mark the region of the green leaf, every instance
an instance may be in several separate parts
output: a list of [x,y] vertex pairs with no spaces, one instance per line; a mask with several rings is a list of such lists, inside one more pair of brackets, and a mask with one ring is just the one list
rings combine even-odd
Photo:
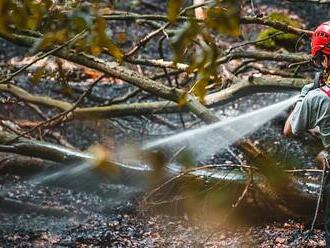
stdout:
[[167,15],[169,22],[174,23],[176,22],[177,18],[178,15],[180,10],[183,3],[183,0],[169,0],[168,2],[167,11]]

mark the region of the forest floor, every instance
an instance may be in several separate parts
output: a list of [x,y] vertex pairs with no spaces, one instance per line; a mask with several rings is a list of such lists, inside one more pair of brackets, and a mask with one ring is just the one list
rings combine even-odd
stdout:
[[[110,184],[84,175],[74,179],[70,178],[70,187],[59,184],[35,185],[31,182],[31,177],[17,173],[7,173],[0,176],[0,189],[4,196],[21,201],[47,207],[60,209],[62,214],[56,216],[31,212],[19,212],[6,208],[0,208],[0,247],[325,247],[324,232],[318,228],[307,238],[306,233],[309,229],[309,225],[301,221],[290,219],[278,221],[270,221],[227,226],[204,223],[197,217],[191,217],[187,215],[174,216],[144,212],[138,207],[139,198],[143,193],[142,188],[129,186]],[[280,134],[280,124],[278,119],[251,136],[254,140],[258,140],[259,144],[270,151],[280,154],[284,151],[293,154],[309,168],[314,168],[313,156],[306,147],[304,141],[288,141],[283,139]],[[104,136],[114,134],[108,130],[100,132],[99,123],[92,123],[88,122],[83,125],[74,122],[60,126],[59,130],[75,147],[86,148],[96,142],[104,142]],[[218,110],[223,116],[233,116],[245,111],[250,106],[258,108],[284,96],[263,94],[239,100]],[[48,92],[56,96],[62,95],[55,89],[58,85],[50,84],[47,80],[37,85],[26,83],[28,74],[24,74],[16,79],[19,85],[36,93]],[[25,53],[25,50],[9,44],[0,39],[0,48],[1,68],[15,69],[7,64],[8,59]],[[95,90],[107,96],[127,90],[124,85],[116,85],[109,87],[105,84]],[[140,134],[135,128],[125,133],[116,132],[112,139],[124,140],[128,137],[138,139]],[[16,109],[9,109],[7,107],[0,109],[1,113],[16,113],[24,118],[24,113]],[[155,126],[148,121],[140,120],[138,125],[143,126],[147,123],[150,129]],[[125,122],[128,126],[138,120],[126,118]],[[229,154],[225,154],[220,162],[232,159]],[[153,46],[150,53],[157,49]],[[104,122],[100,125],[109,125]]]
[[[2,208],[0,212],[0,247],[325,247],[323,230],[317,229],[307,238],[308,226],[296,220],[274,221],[261,222],[257,224],[245,224],[226,226],[206,223],[202,223],[200,218],[191,218],[187,215],[175,216],[142,212],[136,206],[140,193],[138,189],[122,185],[104,184],[99,184],[91,191],[85,191],[61,186],[47,185],[33,185],[24,177],[10,175],[0,176],[2,192],[6,191],[9,198],[42,206],[61,209],[63,213],[56,216],[30,211],[24,213]],[[76,182],[84,183],[81,179]]]

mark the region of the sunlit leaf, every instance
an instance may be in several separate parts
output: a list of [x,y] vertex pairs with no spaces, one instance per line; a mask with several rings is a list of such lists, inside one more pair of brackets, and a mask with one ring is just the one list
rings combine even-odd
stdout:
[[91,47],[91,51],[90,49],[92,55],[97,56],[102,52],[101,46],[100,48],[98,45],[92,45]]
[[25,7],[27,14],[28,12],[28,17],[26,21],[26,28],[34,30],[38,27],[45,13],[45,9],[43,4],[37,3],[34,1],[26,1],[25,3]]
[[68,40],[67,33],[67,32],[65,29],[54,32],[51,32],[43,36],[42,40],[35,45],[35,50],[45,50],[56,45],[61,44]]
[[167,15],[168,19],[171,23],[175,23],[181,7],[183,3],[183,0],[169,0],[168,2],[167,11]]
[[119,62],[121,62],[123,58],[124,55],[122,51],[115,45],[111,39],[108,38],[103,41],[104,42],[103,44],[104,46],[113,57]]
[[185,93],[181,95],[177,103],[180,108],[186,107],[185,106],[187,102],[187,93]]
[[204,103],[204,99],[207,92],[208,79],[207,77],[203,77],[197,81],[193,87],[193,91],[195,96],[199,99],[200,102]]
[[75,16],[75,17],[71,19],[73,30],[77,32],[77,33],[82,32],[85,28],[86,30],[87,26],[86,19],[84,18],[80,15],[79,16]]
[[119,170],[114,164],[110,162],[111,155],[109,150],[105,147],[101,145],[95,145],[91,147],[90,146],[89,151],[94,155],[95,159],[91,160],[90,161],[90,162],[97,172],[105,176],[109,177],[118,176]]

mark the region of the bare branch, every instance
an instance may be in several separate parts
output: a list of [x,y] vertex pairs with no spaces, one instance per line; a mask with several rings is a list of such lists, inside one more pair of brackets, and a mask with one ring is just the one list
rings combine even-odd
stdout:
[[330,0],[287,0],[285,1],[294,2],[302,2],[307,3],[322,4],[330,4]]
[[54,48],[47,52],[39,56],[26,65],[22,67],[13,73],[11,74],[6,78],[0,81],[0,84],[3,84],[8,82],[16,76],[18,75],[37,62],[51,55],[69,45],[75,42],[81,38],[86,34],[86,30],[84,30],[76,35],[72,38],[63,44]]
[[267,16],[262,18],[258,17],[254,17],[246,16],[240,18],[242,24],[257,24],[269,26],[274,28],[280,31],[282,31],[286,33],[292,33],[298,35],[306,34],[310,36],[314,33],[311,31],[298,28],[291,26],[281,22],[277,21],[270,20]]

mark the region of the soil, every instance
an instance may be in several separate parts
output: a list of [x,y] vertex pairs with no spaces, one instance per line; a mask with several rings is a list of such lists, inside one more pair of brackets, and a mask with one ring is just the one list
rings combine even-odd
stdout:
[[289,220],[282,222],[271,222],[254,225],[242,224],[228,227],[221,225],[203,223],[200,218],[191,218],[187,215],[181,216],[155,215],[141,212],[137,205],[139,190],[122,185],[98,184],[98,188],[91,191],[84,191],[60,187],[43,185],[34,186],[24,177],[9,175],[1,175],[1,189],[7,192],[6,196],[26,202],[49,207],[61,207],[64,216],[43,215],[37,212],[18,212],[10,213],[10,209],[3,209],[0,213],[0,241],[1,247],[257,247],[325,247],[323,231],[317,229],[307,238],[308,226],[293,220]]
[[[256,224],[244,223],[237,225],[218,225],[214,223],[205,223],[201,217],[188,215],[172,216],[147,212],[139,207],[139,203],[144,193],[144,189],[134,186],[109,183],[92,174],[71,178],[66,178],[55,184],[34,185],[31,181],[34,175],[17,174],[0,174],[0,181],[2,196],[43,207],[58,209],[60,214],[56,215],[31,211],[19,211],[9,208],[0,208],[0,247],[325,247],[324,232],[318,227],[308,236],[309,223],[304,223],[299,220],[269,221]],[[74,122],[60,126],[57,130],[74,146],[84,149],[95,143],[116,145],[130,141],[140,142],[183,130],[180,124],[175,132],[164,125],[156,124],[146,118],[127,117],[119,120],[94,121]],[[281,128],[286,115],[284,115],[265,125],[257,132],[251,135],[252,139],[257,141],[259,145],[275,157],[281,156],[286,168],[298,168],[302,163],[308,168],[315,168],[314,156],[317,152],[312,137],[306,137],[301,140],[286,140],[281,135]],[[223,119],[262,107],[290,96],[293,92],[288,93],[256,94],[215,109]],[[36,86],[28,82],[29,75],[24,74],[16,79],[17,84],[36,94],[45,92],[55,97],[64,97],[59,90],[62,86],[46,79]],[[97,96],[110,98],[123,94],[133,87],[119,83],[110,85],[105,81],[92,92]],[[11,58],[25,53],[27,49],[16,47],[0,39],[1,67]],[[290,5],[295,13],[304,17],[308,11],[325,11],[317,7],[297,3]],[[205,162],[223,163],[227,161],[237,162],[231,153],[225,152],[214,156]],[[26,118],[26,109],[16,109],[11,105],[0,109],[1,114],[11,113],[17,117]],[[321,15],[315,15],[319,18],[305,17],[309,29],[316,24]],[[288,7],[281,4],[276,4],[272,1],[257,1],[259,5],[272,4],[279,8]],[[151,54],[157,53],[156,44],[152,43],[144,50]],[[178,115],[165,115],[172,123],[180,123]],[[184,115],[187,124],[196,122],[195,126],[200,125],[194,117]],[[239,158],[244,159],[244,157],[235,146],[231,148]],[[84,105],[91,105],[94,103],[90,100]],[[72,95],[64,99],[72,101]],[[132,36],[141,36],[133,31]],[[146,13],[155,13],[149,9]],[[157,7],[165,8],[163,4]],[[48,109],[47,114],[53,114]]]

